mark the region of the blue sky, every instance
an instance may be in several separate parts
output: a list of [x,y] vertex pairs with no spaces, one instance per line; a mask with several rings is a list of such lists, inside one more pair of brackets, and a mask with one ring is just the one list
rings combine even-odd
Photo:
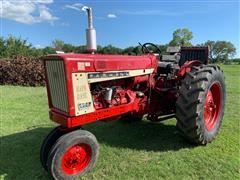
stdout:
[[209,40],[223,40],[230,41],[237,47],[237,53],[236,57],[240,57],[240,18],[240,5],[239,0],[157,0],[140,0],[130,1],[124,0],[120,1],[94,0],[90,1],[44,0],[1,0],[1,36],[5,36],[12,35],[26,39],[36,47],[44,47],[51,44],[54,39],[60,39],[68,43],[79,45],[85,44],[85,30],[87,25],[86,14],[78,9],[79,5],[82,4],[92,7],[94,15],[94,26],[97,31],[97,41],[99,45],[104,45],[111,44],[115,46],[124,48],[128,46],[135,45],[139,42],[152,42],[160,44],[168,43],[171,40],[173,31],[179,28],[189,28],[193,33],[194,37],[192,41],[194,45]]

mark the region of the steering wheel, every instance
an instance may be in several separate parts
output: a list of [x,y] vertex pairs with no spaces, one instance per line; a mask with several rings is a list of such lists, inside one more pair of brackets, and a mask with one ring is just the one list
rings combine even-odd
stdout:
[[159,55],[160,58],[161,52],[161,51],[159,47],[155,44],[151,43],[143,43],[145,44],[141,45],[142,46],[142,50],[143,54],[149,53],[153,53],[153,51],[149,50],[148,46],[153,46],[156,50],[156,51]]

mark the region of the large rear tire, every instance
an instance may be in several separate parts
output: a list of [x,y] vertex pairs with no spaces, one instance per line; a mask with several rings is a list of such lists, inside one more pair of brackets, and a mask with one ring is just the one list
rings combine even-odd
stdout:
[[194,143],[203,145],[211,142],[214,140],[218,133],[222,123],[224,112],[226,93],[224,78],[223,73],[218,66],[210,65],[202,65],[197,67],[193,67],[183,80],[180,89],[180,94],[177,100],[176,105],[176,109],[177,127],[180,132],[190,141]]
[[99,153],[99,146],[95,136],[91,133],[85,130],[75,130],[60,137],[57,141],[53,146],[49,154],[47,164],[48,169],[54,179],[60,180],[73,179],[84,176],[85,174],[93,169],[97,161]]

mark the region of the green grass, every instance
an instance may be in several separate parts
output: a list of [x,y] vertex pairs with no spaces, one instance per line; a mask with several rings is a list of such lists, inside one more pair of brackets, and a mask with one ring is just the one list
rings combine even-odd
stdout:
[[[95,134],[100,144],[100,156],[97,165],[93,171],[83,178],[86,179],[239,179],[240,175],[240,126],[239,122],[240,112],[240,66],[234,65],[222,66],[225,73],[227,86],[227,102],[223,125],[217,138],[214,142],[206,146],[199,146],[195,147],[185,142],[176,132],[175,125],[176,121],[173,119],[160,123],[151,123],[146,121],[135,123],[127,124],[117,121],[113,121],[108,123],[98,122],[83,127]],[[48,108],[45,88],[41,87],[35,88],[23,87],[1,86],[1,127],[0,131],[1,135],[0,160],[0,179],[51,179],[49,175],[41,168],[39,157],[39,150],[43,139],[56,124],[50,121],[48,117]]]

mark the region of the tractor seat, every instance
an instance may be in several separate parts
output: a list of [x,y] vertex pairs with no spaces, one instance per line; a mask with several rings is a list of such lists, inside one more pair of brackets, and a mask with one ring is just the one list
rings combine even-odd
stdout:
[[161,61],[168,62],[173,62],[178,63],[180,59],[180,54],[181,48],[177,46],[175,47],[168,47],[166,52],[168,53],[166,54],[161,56]]

